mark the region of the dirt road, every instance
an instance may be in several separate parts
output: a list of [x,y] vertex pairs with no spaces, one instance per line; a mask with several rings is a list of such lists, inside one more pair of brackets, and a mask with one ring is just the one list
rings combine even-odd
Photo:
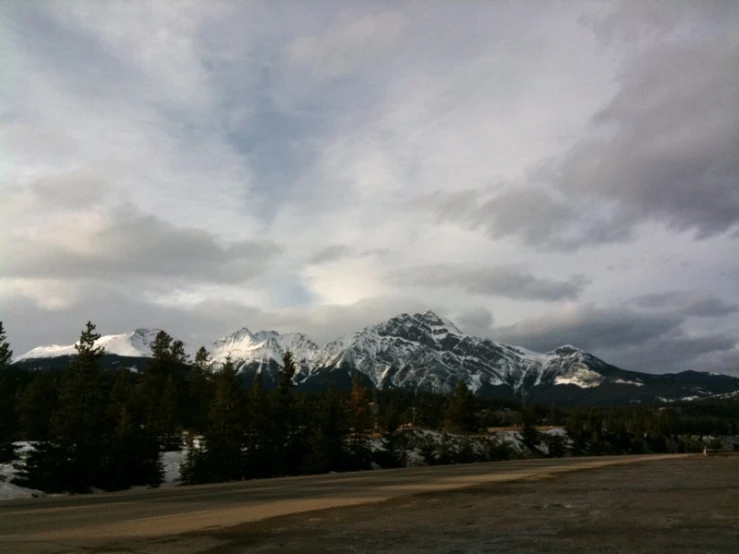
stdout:
[[[307,515],[300,513],[330,508],[344,507],[340,512],[354,521],[386,519],[364,530],[368,535],[387,536],[386,525],[406,521],[409,530],[433,519],[423,513],[424,507],[413,503],[428,497],[408,496],[420,493],[431,493],[433,514],[446,514],[442,521],[452,521],[457,506],[444,500],[443,494],[463,494],[453,492],[466,487],[484,486],[486,491],[480,498],[499,500],[499,494],[517,480],[521,486],[562,474],[576,485],[605,471],[581,471],[585,469],[612,467],[633,469],[636,476],[651,466],[690,467],[702,473],[711,459],[679,456],[636,456],[522,461],[367,472],[255,481],[207,486],[7,502],[0,505],[0,553],[135,552],[249,552],[255,549],[279,552],[303,552],[307,540],[299,534],[301,529],[311,535],[316,530],[303,528],[326,519],[324,514],[339,512],[334,510]],[[314,552],[374,552],[379,545],[349,547],[344,539],[335,545],[328,538],[310,548]],[[529,513],[521,521],[558,512],[572,514],[572,508],[556,508],[562,502],[550,502],[551,510],[542,499],[540,509]],[[406,538],[393,547],[385,545],[383,551],[411,551],[413,536],[402,530]],[[287,530],[286,537],[293,537],[293,543],[267,540],[274,525]],[[434,535],[441,527],[434,525],[425,531],[418,528],[418,540]],[[428,544],[418,551],[446,552],[451,550],[435,550]],[[739,463],[732,459],[733,467],[739,481]],[[255,533],[265,541],[254,544]],[[739,483],[734,483],[734,502]],[[268,521],[260,521],[277,516],[288,516]],[[546,489],[543,480],[537,488]],[[363,516],[351,519],[354,512]],[[336,533],[346,532],[337,526]],[[454,537],[463,529],[455,529]],[[499,550],[468,550],[474,552]],[[593,490],[600,494],[607,490]]]

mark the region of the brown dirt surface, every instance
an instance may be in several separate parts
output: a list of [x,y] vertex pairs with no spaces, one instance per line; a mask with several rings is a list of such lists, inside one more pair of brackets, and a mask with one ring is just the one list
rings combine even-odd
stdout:
[[739,455],[663,459],[555,473],[543,471],[516,481],[496,482],[393,498],[387,501],[294,514],[228,527],[214,528],[170,536],[132,538],[93,545],[61,540],[45,544],[43,552],[58,554],[82,552],[106,553],[125,552],[142,554],[167,553],[196,554],[277,553],[520,553],[657,553],[664,552],[739,553]]
[[[739,457],[723,456],[605,467],[549,478],[488,485],[444,492],[423,494],[371,505],[322,511],[273,519],[217,532],[193,534],[187,538],[203,543],[203,554],[233,554],[251,552],[295,554],[312,553],[553,553],[738,553],[739,549]],[[206,547],[208,539],[218,542]]]

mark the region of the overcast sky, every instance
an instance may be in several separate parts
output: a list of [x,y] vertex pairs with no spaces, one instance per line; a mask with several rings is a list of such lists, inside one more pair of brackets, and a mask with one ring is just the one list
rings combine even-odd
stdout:
[[3,54],[0,94],[0,314],[17,355],[38,344],[72,343],[88,318],[106,335],[151,326],[198,345],[242,327],[305,332],[321,343],[403,312],[433,308],[470,333],[545,351],[570,342],[625,368],[653,372],[699,369],[739,374],[739,38],[739,4],[735,0],[679,2],[330,2],[144,1],[138,2],[5,0],[0,6],[0,44]]

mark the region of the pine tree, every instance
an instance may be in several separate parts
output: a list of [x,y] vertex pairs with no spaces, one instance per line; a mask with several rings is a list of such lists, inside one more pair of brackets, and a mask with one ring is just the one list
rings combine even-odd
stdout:
[[178,449],[181,442],[178,432],[181,428],[185,403],[186,390],[181,372],[182,365],[186,360],[183,343],[175,340],[164,331],[158,331],[152,346],[152,358],[143,371],[140,385],[139,398],[147,429],[159,438],[163,449]]
[[332,386],[324,395],[313,425],[313,430],[310,442],[310,450],[308,460],[309,469],[314,472],[343,471],[346,467],[346,461],[345,444],[349,429],[346,413],[342,405],[342,399]]
[[0,321],[0,463],[12,460],[15,456],[15,449],[13,445],[13,440],[16,433],[16,415],[13,408],[14,404],[13,392],[15,388],[10,382],[12,378],[8,370],[13,353],[7,341],[5,332],[2,321]]
[[474,407],[474,399],[463,381],[459,381],[456,386],[454,394],[450,401],[446,416],[446,426],[448,430],[455,432],[467,432],[474,431],[476,426],[476,421]]
[[245,417],[245,401],[244,396],[233,361],[228,357],[216,379],[215,395],[210,413],[210,426],[204,437],[207,463],[209,467],[211,481],[227,481],[239,479],[243,476],[244,464],[244,449],[246,424]]
[[201,346],[196,353],[194,361],[194,366],[202,371],[206,371],[210,369],[211,365],[211,356],[209,351],[203,346]]
[[[155,337],[155,339],[151,347],[154,360],[161,361],[165,361],[171,359],[171,349],[173,340],[172,337],[165,332],[160,330]],[[158,369],[163,372],[166,371],[162,364],[152,367],[155,371]]]
[[59,396],[59,405],[51,420],[50,439],[38,444],[28,456],[20,478],[26,486],[52,492],[89,492],[90,488],[97,485],[105,447],[103,438],[105,417],[104,396],[101,377],[100,360],[104,353],[103,348],[94,345],[100,337],[92,323],[88,322],[76,346],[77,354],[63,375]]
[[207,428],[209,412],[213,393],[213,380],[211,370],[212,364],[210,354],[205,347],[200,347],[196,353],[193,366],[190,372],[190,378],[188,384],[188,424],[191,430],[202,432]]
[[0,321],[0,371],[6,369],[10,364],[12,358],[13,352],[10,348],[9,344],[6,339],[6,334],[3,326],[3,322]]
[[22,435],[26,440],[35,441],[44,441],[49,439],[52,415],[58,407],[59,384],[58,376],[52,373],[38,373],[30,383],[20,392],[17,407]]
[[274,444],[274,422],[270,416],[270,402],[262,383],[262,375],[258,373],[255,377],[247,396],[248,420],[246,442],[246,458],[243,473],[247,478],[254,477],[262,478],[272,476],[274,472],[273,462],[275,449]]
[[523,442],[530,447],[534,447],[538,442],[538,433],[536,428],[537,418],[536,412],[534,408],[530,406],[524,406],[521,413],[522,421],[522,429],[521,434]]
[[140,485],[157,486],[163,481],[163,471],[160,453],[156,437],[148,433],[142,425],[135,408],[134,389],[130,372],[126,370],[119,370],[117,374],[108,400],[107,417],[108,436],[106,442],[106,453],[102,467],[104,477],[101,486],[107,490],[121,490]]
[[367,395],[367,390],[363,385],[359,374],[354,374],[352,382],[352,387],[350,395],[346,403],[346,409],[351,433],[350,436],[350,446],[352,454],[358,467],[363,468],[369,466],[370,454],[368,443],[368,436],[371,426],[371,416],[369,403]]
[[184,342],[180,340],[173,340],[172,344],[170,348],[170,356],[172,361],[179,364],[189,364],[189,356],[185,353]]
[[292,392],[294,375],[297,371],[297,367],[291,352],[287,350],[283,357],[282,366],[279,371],[274,413],[275,433],[275,471],[277,475],[284,475],[296,471],[296,447],[294,434],[296,421],[294,400]]

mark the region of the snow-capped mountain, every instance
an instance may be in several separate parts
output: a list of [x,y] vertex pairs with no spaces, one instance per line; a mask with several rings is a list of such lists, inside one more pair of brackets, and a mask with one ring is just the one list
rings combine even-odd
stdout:
[[[151,345],[159,330],[155,329],[138,329],[134,331],[121,334],[101,336],[94,344],[98,347],[104,347],[106,354],[132,358],[151,357]],[[53,345],[37,347],[14,359],[14,363],[29,360],[51,358],[67,357],[76,355],[75,343],[70,345]]]
[[[657,375],[623,370],[571,345],[565,345],[544,354],[465,334],[450,321],[430,311],[412,315],[404,314],[320,346],[302,333],[280,334],[274,331],[253,332],[245,328],[213,342],[211,351],[216,371],[229,355],[236,364],[244,380],[248,384],[259,372],[267,385],[275,383],[283,355],[289,349],[300,367],[294,379],[297,386],[306,390],[320,390],[331,384],[341,387],[348,387],[354,374],[359,374],[367,384],[380,388],[402,388],[450,393],[461,379],[477,394],[503,398],[565,404],[623,404],[711,397],[739,391],[739,379],[724,375],[697,372]],[[156,334],[156,330],[138,330],[132,333],[102,337],[98,342],[109,355],[144,360],[151,355],[150,344]],[[40,358],[47,363],[58,357],[74,355],[74,345],[64,347],[54,346],[36,348],[15,360],[31,368]]]
[[297,360],[313,363],[320,351],[320,347],[305,335],[301,333],[280,334],[275,331],[263,331],[252,333],[246,327],[235,333],[215,341],[212,347],[212,358],[215,363],[223,363],[228,356],[237,361],[246,362],[266,362],[270,360],[280,361],[288,349]]

